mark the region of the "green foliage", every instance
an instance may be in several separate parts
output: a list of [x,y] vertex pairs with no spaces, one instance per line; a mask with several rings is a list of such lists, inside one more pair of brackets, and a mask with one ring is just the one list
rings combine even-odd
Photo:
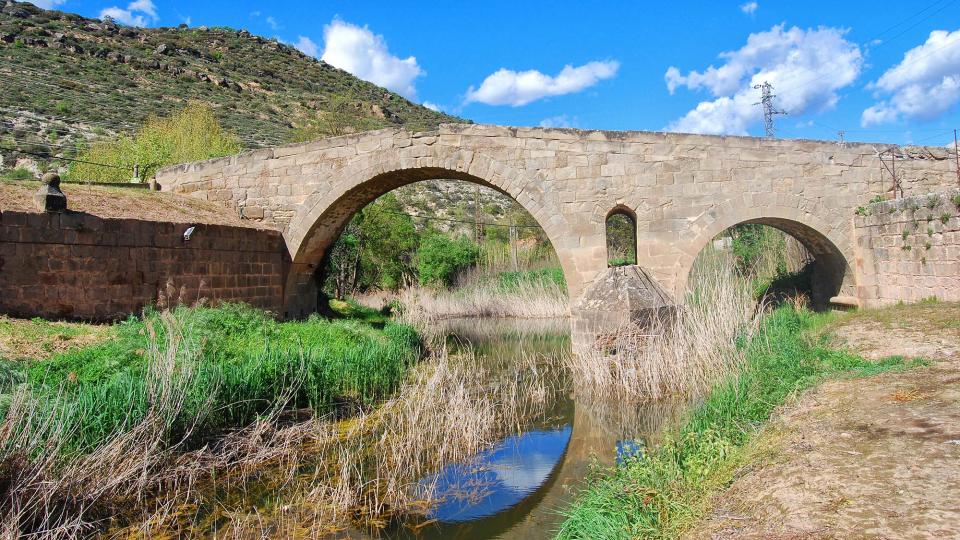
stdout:
[[566,518],[558,534],[559,539],[650,538],[674,537],[697,516],[702,503],[713,489],[732,481],[734,454],[754,435],[775,409],[796,393],[830,376],[867,376],[886,371],[902,370],[914,365],[897,356],[873,363],[849,353],[828,348],[825,338],[813,339],[807,332],[822,326],[829,316],[782,307],[765,319],[759,334],[745,345],[746,363],[742,369],[715,386],[702,404],[695,409],[685,424],[656,448],[647,451],[641,444],[638,452],[624,458],[620,465],[593,480],[592,484],[564,514]]
[[358,291],[363,291],[373,288],[391,290],[399,288],[413,273],[412,257],[417,245],[417,237],[412,218],[404,213],[403,208],[393,194],[388,193],[367,206],[355,215],[332,248],[325,270],[324,291],[338,298],[344,298]]
[[30,171],[26,169],[22,168],[16,168],[4,172],[2,176],[3,180],[17,181],[26,180],[32,180],[36,179],[34,174]]
[[609,266],[615,266],[632,265],[637,263],[636,254],[636,228],[633,218],[623,213],[614,213],[606,219],[606,236],[608,259]]
[[454,239],[442,234],[430,233],[422,240],[417,251],[417,266],[420,285],[449,286],[458,271],[476,263],[480,252],[479,247],[472,241],[465,237]]
[[[242,150],[238,136],[224,131],[209,106],[199,102],[191,102],[187,107],[166,118],[151,117],[134,137],[122,136],[113,141],[96,143],[80,155],[80,159],[90,163],[73,163],[69,169],[68,178],[73,181],[128,182],[132,177],[134,165],[139,163],[141,178],[151,178],[160,167],[235,154]],[[100,163],[111,167],[91,164]]]
[[[309,408],[320,414],[332,411],[339,404],[370,405],[392,392],[400,381],[407,367],[419,357],[419,338],[411,327],[387,323],[381,331],[357,320],[330,321],[314,318],[301,322],[277,323],[264,312],[238,303],[214,308],[179,308],[171,314],[183,332],[184,344],[178,354],[179,371],[196,373],[187,392],[185,407],[175,417],[166,419],[175,438],[192,430],[198,441],[224,429],[242,426],[276,406],[298,409]],[[148,393],[150,333],[156,333],[162,356],[166,342],[160,313],[149,312],[142,318],[131,318],[115,327],[112,340],[31,363],[24,375],[36,395],[57,409],[67,419],[72,448],[83,452],[142,419],[151,399]]]
[[500,272],[497,276],[498,287],[505,292],[512,292],[517,290],[525,285],[550,284],[566,289],[566,284],[562,269],[557,267],[534,270],[511,272]]
[[960,193],[954,195],[951,199],[952,203],[958,208],[960,208]]
[[749,272],[765,254],[770,254],[777,259],[776,274],[786,274],[786,246],[784,236],[771,227],[760,224],[739,224],[730,229],[732,237],[732,249],[739,268],[743,272]]
[[868,202],[871,204],[882,203],[884,200],[884,196],[879,194],[875,196]]

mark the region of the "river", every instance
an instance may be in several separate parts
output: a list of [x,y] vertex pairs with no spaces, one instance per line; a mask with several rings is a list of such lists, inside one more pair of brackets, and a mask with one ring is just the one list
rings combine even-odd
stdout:
[[[421,481],[436,484],[441,501],[418,526],[399,526],[387,531],[387,538],[408,539],[477,539],[550,538],[564,519],[559,512],[573,500],[594,467],[612,465],[619,458],[636,450],[637,445],[652,444],[664,423],[675,417],[676,410],[660,404],[648,407],[630,406],[581,397],[558,368],[562,392],[554,392],[544,414],[528,425],[519,427],[496,444],[464,462],[449,465]],[[519,360],[522,354],[533,354],[555,359],[558,366],[564,355],[570,354],[569,322],[565,319],[547,320],[463,319],[446,322],[444,328],[451,351],[467,347],[473,348],[472,361],[502,363]]]

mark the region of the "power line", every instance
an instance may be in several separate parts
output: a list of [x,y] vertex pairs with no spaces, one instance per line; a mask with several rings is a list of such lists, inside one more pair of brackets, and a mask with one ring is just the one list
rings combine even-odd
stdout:
[[87,164],[123,170],[127,170],[128,168],[114,165],[94,162],[64,157],[53,157],[25,150],[18,150],[19,153],[25,154],[52,160]]
[[470,220],[461,220],[450,218],[444,218],[433,216],[427,216],[383,210],[380,212],[396,215],[402,215],[412,218],[433,221],[441,221],[473,225],[477,223],[484,226],[508,228],[513,227],[517,228],[538,229],[542,230],[542,227],[538,225],[515,225],[503,224],[492,222],[477,222]]
[[[866,39],[863,43],[868,45],[890,31],[906,23],[915,17],[936,6],[939,2],[934,3],[906,18],[902,19],[897,23],[878,33]],[[958,0],[946,0],[946,4],[942,6],[935,12],[928,15],[889,39],[884,41],[873,48],[875,50],[884,47],[911,29],[935,15]],[[825,77],[825,75],[821,75],[809,82],[797,87],[802,87],[817,81]],[[828,64],[841,60],[836,58],[833,62],[829,62]],[[779,81],[781,84],[785,81]]]

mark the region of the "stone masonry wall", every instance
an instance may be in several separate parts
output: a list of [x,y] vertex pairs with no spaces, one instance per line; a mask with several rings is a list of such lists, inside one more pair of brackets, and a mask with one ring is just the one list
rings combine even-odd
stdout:
[[858,294],[863,305],[871,307],[893,304],[900,301],[911,302],[933,297],[947,301],[960,301],[960,207],[954,197],[960,197],[960,191],[947,191],[868,205],[859,210],[854,220],[859,281]]
[[112,320],[139,312],[144,306],[157,303],[162,295],[168,301],[193,303],[202,297],[213,301],[239,300],[282,314],[287,258],[282,236],[276,231],[215,225],[198,225],[188,242],[182,236],[190,225],[125,219],[104,219],[84,213],[45,214],[5,211],[0,213],[0,313],[22,316],[95,320]]
[[[695,257],[718,233],[741,222],[762,223],[782,228],[802,242],[824,267],[824,294],[855,295],[858,281],[850,268],[854,259],[854,239],[851,219],[857,207],[891,189],[891,178],[878,157],[889,145],[643,132],[621,132],[447,124],[433,132],[413,133],[400,129],[389,129],[249,152],[241,155],[172,167],[158,172],[157,179],[164,190],[219,203],[283,231],[297,278],[288,281],[287,291],[291,304],[312,297],[309,281],[324,254],[354,212],[385,192],[413,181],[442,178],[463,179],[491,186],[509,195],[529,211],[546,232],[556,250],[574,303],[607,268],[605,218],[612,208],[627,207],[636,215],[638,264],[671,294],[682,295]],[[954,156],[945,148],[913,148],[899,151],[895,167],[906,195],[925,193],[955,185]],[[309,311],[309,304],[294,309]]]

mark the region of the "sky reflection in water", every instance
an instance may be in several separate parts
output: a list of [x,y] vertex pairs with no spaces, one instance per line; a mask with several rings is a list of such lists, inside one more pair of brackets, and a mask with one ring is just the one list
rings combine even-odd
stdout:
[[469,521],[499,513],[519,503],[545,483],[554,469],[561,461],[572,436],[572,426],[568,425],[560,429],[532,431],[508,437],[492,448],[479,454],[470,463],[449,465],[436,474],[421,480],[421,486],[437,481],[437,493],[445,495],[444,501],[434,508],[430,516],[443,522],[453,523]]

